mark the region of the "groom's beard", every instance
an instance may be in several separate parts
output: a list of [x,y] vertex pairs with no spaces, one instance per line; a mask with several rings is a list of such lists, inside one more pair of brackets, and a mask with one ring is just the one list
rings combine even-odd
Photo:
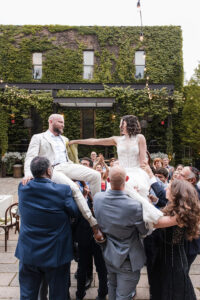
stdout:
[[53,131],[59,135],[63,133],[63,129],[60,129],[55,126],[53,126]]

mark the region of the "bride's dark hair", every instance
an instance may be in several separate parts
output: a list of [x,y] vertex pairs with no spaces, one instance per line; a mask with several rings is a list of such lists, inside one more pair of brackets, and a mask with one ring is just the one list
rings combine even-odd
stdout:
[[129,136],[131,137],[133,134],[133,136],[137,134],[141,133],[141,129],[139,121],[137,117],[133,115],[126,115],[122,117],[122,122],[121,129],[123,126],[124,121],[126,121],[127,125],[127,129],[126,127]]
[[198,196],[197,192],[195,188],[191,183],[186,181],[187,180],[182,180],[174,179],[171,184],[171,200],[167,206],[163,210],[164,213],[169,216],[176,216],[177,221],[178,225],[186,228],[186,235],[187,239],[191,240],[194,238],[198,238],[200,233],[199,231],[200,221],[200,205]]

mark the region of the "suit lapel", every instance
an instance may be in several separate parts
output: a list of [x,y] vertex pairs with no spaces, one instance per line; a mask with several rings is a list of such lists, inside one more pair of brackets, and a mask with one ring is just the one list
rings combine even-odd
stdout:
[[55,153],[55,152],[54,144],[48,132],[48,129],[45,133],[44,131],[43,137],[44,135],[44,138],[48,141],[52,148],[54,153]]

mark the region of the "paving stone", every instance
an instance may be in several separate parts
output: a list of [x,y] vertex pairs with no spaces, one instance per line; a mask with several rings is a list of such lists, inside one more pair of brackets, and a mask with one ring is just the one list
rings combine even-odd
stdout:
[[[9,233],[9,237],[8,242],[12,240],[13,241],[17,241],[19,236],[18,231],[15,235],[15,229],[11,230],[10,228]],[[4,230],[0,232],[0,241],[4,241],[5,237],[4,232]]]
[[71,286],[73,287],[77,287],[77,281],[74,276],[74,273],[71,273],[71,277],[70,275],[71,279]]
[[[15,246],[16,247],[17,242],[14,240],[10,240],[10,238],[7,242],[7,246],[9,247],[10,246]],[[3,240],[0,240],[0,246],[4,247],[5,245]]]
[[0,263],[15,263],[17,262],[17,258],[15,257],[13,253],[9,253],[3,252],[5,253],[1,253],[0,256]]
[[195,274],[193,275],[198,275],[199,274],[200,276],[200,265],[198,264],[196,265],[193,263],[190,270],[190,275]]
[[140,277],[139,283],[138,284],[138,288],[141,287],[149,288],[148,280],[146,275],[144,274],[143,273]]
[[[15,252],[16,246],[7,246],[7,253],[14,253]],[[0,246],[0,256],[1,254],[1,253],[5,252],[5,247],[4,246]]]
[[197,275],[190,275],[190,278],[194,287],[200,288],[200,275],[199,274]]
[[15,277],[16,273],[0,273],[0,286],[9,286],[14,277]]
[[11,298],[18,299],[19,299],[20,295],[20,292],[18,287],[0,287],[0,299],[2,298],[13,299]]
[[18,272],[19,266],[18,268],[18,264],[0,264],[0,273],[14,273]]
[[197,300],[200,300],[200,288],[195,288],[195,292],[196,294]]
[[[97,288],[91,288],[87,290],[86,295],[84,298],[84,300],[91,300],[96,299],[96,298],[98,294]],[[72,287],[71,289],[70,287],[70,295],[72,299],[75,299],[76,297],[75,292],[76,294],[76,288]]]
[[194,264],[200,264],[200,256],[199,254],[193,263]]
[[15,287],[19,287],[19,278],[18,273],[15,273],[15,275],[12,280],[10,284],[10,286]]

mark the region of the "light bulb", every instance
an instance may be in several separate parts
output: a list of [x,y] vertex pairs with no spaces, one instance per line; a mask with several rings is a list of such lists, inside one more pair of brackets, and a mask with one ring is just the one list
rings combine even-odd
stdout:
[[140,34],[140,41],[142,42],[144,40],[144,36],[142,32]]

